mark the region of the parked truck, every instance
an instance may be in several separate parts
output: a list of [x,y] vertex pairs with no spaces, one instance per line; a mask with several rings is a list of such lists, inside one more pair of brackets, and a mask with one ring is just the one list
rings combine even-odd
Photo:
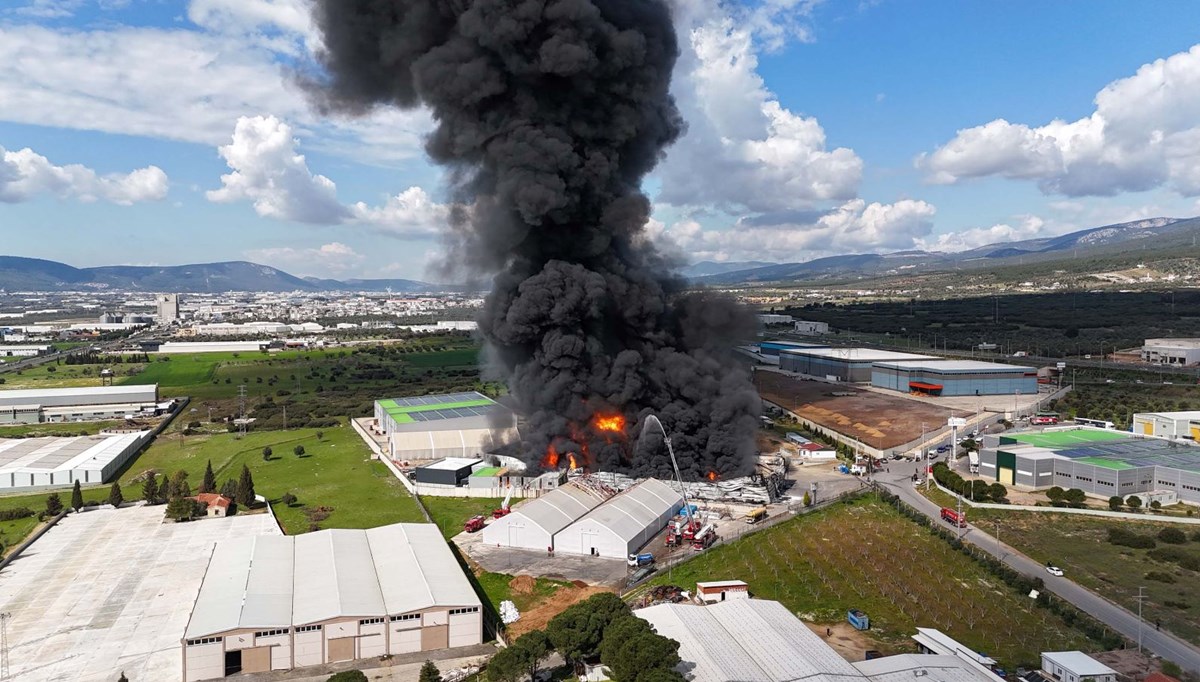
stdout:
[[629,554],[627,560],[627,564],[632,567],[641,567],[653,564],[655,560],[653,554],[649,553],[645,553],[641,554]]
[[483,516],[474,516],[464,524],[464,530],[469,533],[477,532],[483,529],[484,527],[485,520]]
[[712,524],[707,524],[698,532],[697,532],[692,540],[692,549],[697,551],[706,549],[712,545],[717,539],[715,528]]

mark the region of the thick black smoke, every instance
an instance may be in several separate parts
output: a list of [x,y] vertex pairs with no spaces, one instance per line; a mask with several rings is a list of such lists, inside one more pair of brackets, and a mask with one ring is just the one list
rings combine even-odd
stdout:
[[[452,237],[463,266],[495,277],[480,322],[491,362],[506,382],[527,423],[519,454],[530,463],[542,461],[551,446],[593,468],[666,476],[671,470],[659,436],[639,440],[636,432],[647,413],[658,414],[672,437],[685,477],[742,475],[751,471],[759,400],[744,371],[730,358],[731,345],[750,332],[750,317],[725,298],[687,293],[643,233],[651,211],[640,184],[684,127],[668,88],[678,48],[666,0],[316,0],[315,18],[324,38],[323,77],[311,90],[324,109],[360,113],[377,106],[429,106],[438,124],[426,143],[431,158],[449,168],[462,211]],[[627,418],[626,434],[598,430],[595,417],[613,413]]]

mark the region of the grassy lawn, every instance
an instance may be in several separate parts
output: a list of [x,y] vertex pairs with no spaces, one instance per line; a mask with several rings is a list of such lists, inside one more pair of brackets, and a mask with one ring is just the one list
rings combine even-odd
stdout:
[[421,498],[432,519],[442,531],[444,537],[448,539],[463,531],[463,527],[466,521],[476,515],[490,517],[493,511],[503,503],[503,498],[471,498],[437,497],[426,496]]
[[94,435],[105,429],[112,428],[124,423],[119,420],[111,420],[107,421],[59,423],[49,423],[7,426],[0,426],[0,439],[7,438],[41,437],[46,436],[76,436],[81,434]]
[[652,580],[651,584],[673,583],[689,590],[700,580],[740,579],[747,581],[756,597],[777,599],[809,620],[820,622],[844,621],[849,608],[863,609],[872,619],[872,633],[898,650],[911,650],[910,636],[918,625],[937,628],[976,650],[986,652],[1007,667],[1038,664],[1040,651],[1090,648],[1089,640],[1051,613],[1035,606],[1030,599],[1013,591],[974,562],[877,499],[869,497],[796,518],[738,542],[720,546]]
[[402,356],[405,362],[415,367],[425,368],[436,367],[474,367],[478,365],[479,349],[471,348],[432,352],[413,353]]
[[[1115,524],[1128,531],[1153,536],[1166,527],[1177,527],[1191,537],[1200,530],[1197,526],[1089,518],[1064,514],[994,512],[989,516],[998,520],[1002,541],[1042,563],[1050,562],[1062,568],[1068,577],[1136,613],[1138,587],[1145,588],[1144,616],[1147,623],[1161,622],[1162,627],[1190,642],[1200,641],[1200,573],[1185,569],[1174,563],[1159,561],[1148,556],[1149,550],[1112,545],[1107,540],[1107,530]],[[1200,541],[1192,540],[1183,545],[1168,545],[1158,541],[1158,548],[1173,547],[1200,559]],[[1160,573],[1174,578],[1174,583],[1163,582]],[[1147,579],[1147,574],[1152,572],[1161,579]]]

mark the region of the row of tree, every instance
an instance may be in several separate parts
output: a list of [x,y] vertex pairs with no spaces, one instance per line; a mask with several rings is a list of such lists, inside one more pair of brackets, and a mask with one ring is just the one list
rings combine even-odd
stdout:
[[985,481],[977,479],[967,480],[954,471],[944,462],[939,462],[933,465],[933,474],[935,479],[939,484],[953,492],[976,501],[986,501],[1005,502],[1007,497],[1007,489],[1001,483],[994,483],[990,484]]
[[647,621],[635,616],[627,604],[614,594],[602,593],[570,607],[550,621],[545,630],[527,633],[496,654],[488,664],[488,678],[493,682],[518,682],[527,676],[534,680],[543,662],[555,651],[577,672],[585,661],[597,659],[610,669],[613,679],[631,682],[682,682],[685,678],[674,669],[680,661],[677,642],[655,633]]

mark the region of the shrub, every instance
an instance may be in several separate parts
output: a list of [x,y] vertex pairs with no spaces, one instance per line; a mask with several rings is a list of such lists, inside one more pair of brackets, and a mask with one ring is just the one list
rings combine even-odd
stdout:
[[369,682],[367,677],[361,670],[350,670],[337,673],[329,677],[326,682]]
[[285,505],[289,507],[293,505],[297,502],[297,497],[288,491],[287,493],[283,494],[281,498],[281,502]]
[[1165,562],[1172,562],[1177,564],[1183,568],[1194,571],[1200,571],[1200,558],[1193,556],[1184,550],[1176,547],[1164,547],[1149,551],[1147,555],[1153,559]]
[[1108,540],[1110,544],[1140,549],[1152,549],[1156,547],[1156,543],[1152,537],[1141,535],[1120,527],[1110,527],[1108,530]]
[[1166,572],[1152,571],[1145,575],[1145,579],[1171,584],[1176,582],[1175,577],[1171,574]]
[[1190,605],[1186,602],[1179,601],[1165,600],[1163,605],[1181,610],[1186,610],[1190,609]]
[[0,521],[11,521],[30,517],[34,515],[34,512],[30,509],[22,507],[0,511]]
[[1124,504],[1124,500],[1119,496],[1111,496],[1108,501],[1109,506],[1111,510],[1115,511],[1119,511]]
[[1169,527],[1161,530],[1157,535],[1157,539],[1165,543],[1178,545],[1187,543],[1187,536],[1183,531],[1173,527]]

